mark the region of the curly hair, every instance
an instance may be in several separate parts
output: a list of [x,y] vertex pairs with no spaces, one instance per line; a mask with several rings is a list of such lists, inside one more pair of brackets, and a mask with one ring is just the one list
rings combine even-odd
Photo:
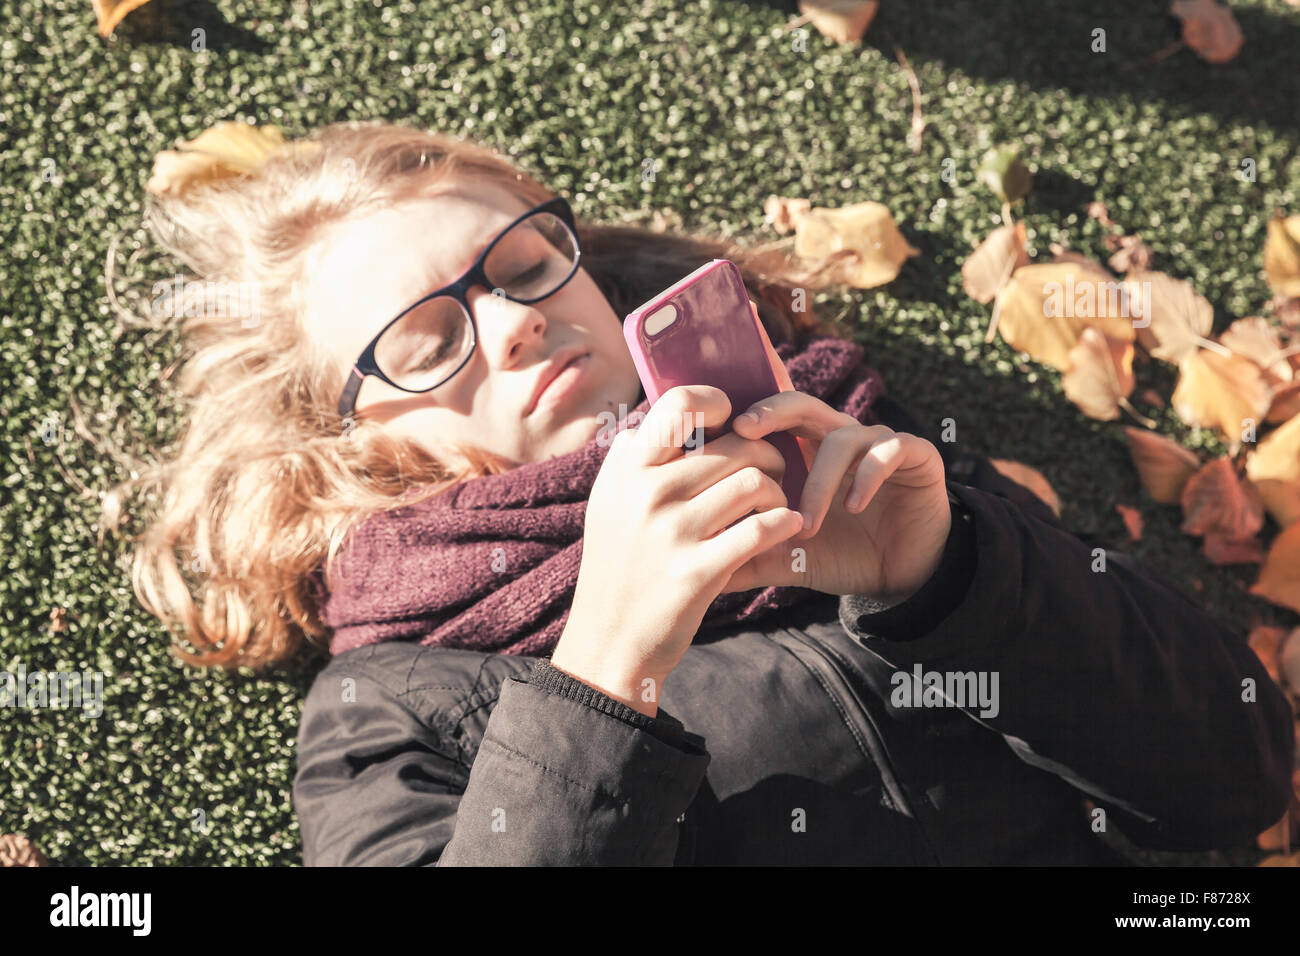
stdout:
[[[188,353],[177,382],[184,399],[182,437],[164,453],[134,460],[134,475],[106,492],[99,527],[134,541],[131,572],[135,597],[172,633],[172,652],[189,665],[260,669],[289,659],[306,644],[326,653],[328,631],[319,618],[312,575],[330,568],[350,529],[376,512],[405,505],[471,478],[506,470],[510,464],[482,450],[448,444],[445,460],[374,422],[341,420],[335,406],[346,372],[327,359],[305,331],[303,301],[306,257],[325,229],[371,208],[394,203],[455,176],[503,186],[535,204],[555,195],[514,162],[481,142],[387,123],[341,123],[322,128],[302,141],[312,148],[279,150],[255,173],[196,185],[178,194],[149,198],[143,220],[157,244],[205,283],[238,283],[253,290],[257,320],[249,321],[248,309],[168,309]],[[723,238],[577,221],[583,266],[617,314],[624,315],[706,261],[724,257],[738,264],[772,342],[801,346],[808,336],[845,333],[817,318],[798,292],[825,285],[817,270],[800,269],[782,248],[744,249]],[[128,501],[147,491],[157,506],[140,535],[128,535],[122,527]]]

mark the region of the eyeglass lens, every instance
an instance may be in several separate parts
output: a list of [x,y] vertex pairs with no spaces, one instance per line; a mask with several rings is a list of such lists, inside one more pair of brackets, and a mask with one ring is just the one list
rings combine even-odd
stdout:
[[[376,362],[385,375],[400,387],[416,391],[428,389],[442,383],[459,368],[474,346],[473,328],[465,308],[453,296],[439,296],[424,302],[407,312],[383,334],[375,349]],[[484,270],[493,290],[499,289],[512,299],[534,301],[552,293],[572,274],[577,255],[576,242],[566,223],[553,213],[541,212],[524,219],[500,237],[484,261]]]

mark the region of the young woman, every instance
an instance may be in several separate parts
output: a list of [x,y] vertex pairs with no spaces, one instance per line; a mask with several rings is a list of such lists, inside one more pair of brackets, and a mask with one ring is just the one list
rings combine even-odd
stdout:
[[[1070,534],[1032,494],[931,432],[888,395],[856,345],[797,309],[790,267],[718,241],[576,222],[568,205],[496,152],[465,140],[388,125],[339,125],[247,176],[161,199],[149,216],[157,238],[203,279],[252,283],[258,314],[186,316],[188,428],[177,454],[110,498],[109,525],[136,484],[162,491],[157,517],[138,541],[134,583],[144,605],[179,631],[177,653],[195,665],[268,667],[311,643],[331,652],[304,705],[294,795],[308,864],[1090,863],[1109,860],[1100,835],[1114,825],[1142,845],[1193,850],[1247,842],[1285,812],[1293,734],[1288,706],[1244,642],[1166,580],[1126,555]],[[687,449],[682,420],[713,427],[732,411],[717,388],[676,388],[648,407],[621,332],[621,316],[713,257],[735,261],[797,389],[759,401],[729,434]],[[786,428],[808,440],[816,455],[801,502],[783,499],[781,457],[761,436]]]

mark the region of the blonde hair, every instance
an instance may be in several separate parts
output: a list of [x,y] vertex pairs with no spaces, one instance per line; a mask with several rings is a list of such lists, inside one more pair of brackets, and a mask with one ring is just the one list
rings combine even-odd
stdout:
[[[136,598],[172,632],[174,654],[189,665],[260,669],[291,658],[305,643],[326,652],[328,630],[320,621],[312,573],[330,568],[350,529],[376,512],[407,505],[473,477],[507,470],[511,464],[480,449],[449,445],[446,460],[366,419],[340,420],[335,406],[347,373],[327,358],[304,329],[303,308],[304,260],[325,228],[374,207],[390,204],[451,176],[498,184],[533,204],[554,195],[503,155],[473,140],[391,124],[350,123],[327,126],[306,140],[314,146],[275,153],[256,174],[195,186],[176,196],[151,197],[144,220],[158,245],[205,282],[247,283],[257,304],[256,321],[227,309],[172,310],[174,320],[190,353],[177,382],[186,400],[184,432],[176,448],[149,461],[133,458],[135,475],[106,492],[99,527],[135,541],[131,574]],[[712,257],[736,261],[774,343],[796,343],[830,330],[809,312],[792,309],[794,284],[820,286],[816,273],[798,273],[784,251],[743,250],[722,239],[676,235],[628,225],[590,225],[577,222],[584,268],[620,316]],[[128,536],[122,527],[128,501],[139,493],[158,498],[154,515],[141,534]]]

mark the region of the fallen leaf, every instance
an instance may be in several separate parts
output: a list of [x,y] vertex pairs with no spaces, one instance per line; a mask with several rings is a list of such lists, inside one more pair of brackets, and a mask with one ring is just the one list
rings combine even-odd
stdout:
[[1026,196],[1032,187],[1032,175],[1022,160],[1018,148],[1009,144],[992,148],[984,155],[976,172],[977,179],[989,187],[1002,203],[1014,203]]
[[1070,368],[1069,352],[1077,343],[1085,327],[1094,326],[1107,337],[1130,342],[1135,336],[1127,295],[1122,284],[1103,270],[1098,271],[1073,263],[1043,263],[1024,266],[1015,271],[996,299],[993,323],[1012,347],[1064,372]]
[[1256,582],[1248,588],[1248,593],[1261,597],[1276,605],[1300,611],[1300,524],[1292,524],[1281,531],[1272,542]]
[[963,285],[966,292],[979,303],[985,304],[993,300],[1016,268],[1029,264],[1030,260],[1025,251],[1026,237],[1026,227],[1022,220],[1013,226],[1008,225],[997,228],[975,249],[962,266]]
[[1293,379],[1292,381],[1274,389],[1269,409],[1265,417],[1266,423],[1275,424],[1286,422],[1300,413],[1300,379]]
[[193,185],[251,173],[259,169],[269,156],[285,148],[311,148],[316,144],[286,144],[280,130],[273,125],[255,126],[246,123],[222,121],[216,124],[192,140],[181,144],[176,149],[162,151],[155,156],[152,175],[145,187],[147,191],[156,194],[179,194]]
[[1271,401],[1271,392],[1258,365],[1239,355],[1224,356],[1206,349],[1199,349],[1185,355],[1179,363],[1179,379],[1171,399],[1172,407],[1185,423],[1199,427],[1217,428],[1224,437],[1233,456],[1239,450],[1247,420],[1258,423],[1267,411]]
[[1261,625],[1253,628],[1248,635],[1248,643],[1273,681],[1277,683],[1281,682],[1279,662],[1279,650],[1290,632],[1287,628],[1274,626]]
[[1258,490],[1267,510],[1281,528],[1287,528],[1300,519],[1300,416],[1287,421],[1264,437],[1246,457],[1246,475]]
[[1149,269],[1153,256],[1151,249],[1137,235],[1114,237],[1114,243],[1111,242],[1112,236],[1106,239],[1108,247],[1117,248],[1116,252],[1108,259],[1108,266],[1113,271],[1126,273],[1133,270],[1142,270]]
[[1219,341],[1233,351],[1250,359],[1262,368],[1271,385],[1275,386],[1293,380],[1293,370],[1287,356],[1283,353],[1278,328],[1264,318],[1250,317],[1236,320],[1219,337]]
[[1092,326],[1087,326],[1081,333],[1078,341],[1068,354],[1070,366],[1063,375],[1062,384],[1066,397],[1088,416],[1100,420],[1112,420],[1119,417],[1120,402],[1131,393],[1135,383],[1132,371],[1133,349],[1132,342],[1110,338]]
[[990,459],[990,462],[998,472],[1028,489],[1047,504],[1059,519],[1061,511],[1060,500],[1051,485],[1041,472],[1031,466],[1013,460],[997,459]]
[[1087,215],[1091,218],[1098,220],[1103,226],[1112,227],[1116,225],[1114,221],[1110,219],[1108,209],[1105,203],[1098,201],[1091,201],[1086,208]]
[[894,280],[906,259],[920,254],[919,250],[909,245],[899,230],[886,206],[875,202],[864,202],[837,209],[814,207],[796,220],[795,253],[806,259],[819,260],[828,266],[835,257],[843,260],[836,264],[835,277],[854,288],[872,288]]
[[98,31],[101,37],[108,37],[127,14],[148,2],[148,0],[92,0],[92,6],[97,19]]
[[765,221],[773,226],[778,234],[785,235],[793,230],[798,219],[809,212],[812,207],[810,201],[806,199],[771,196],[764,202]]
[[1116,503],[1115,508],[1120,515],[1125,525],[1128,534],[1131,540],[1136,541],[1141,539],[1143,532],[1143,520],[1140,512],[1136,508]]
[[1269,219],[1263,256],[1264,272],[1270,288],[1280,297],[1287,298],[1300,296],[1300,214],[1284,217],[1279,212]]
[[[1230,542],[1242,542],[1258,533],[1263,523],[1263,505],[1256,488],[1240,479],[1230,458],[1222,457],[1208,462],[1185,483],[1180,502],[1183,514],[1182,531],[1193,536],[1217,535]],[[1225,542],[1219,541],[1215,546],[1221,546]]]
[[1260,867],[1295,867],[1300,866],[1300,852],[1288,855],[1271,855],[1262,860],[1258,865]]
[[1181,495],[1186,482],[1201,466],[1200,460],[1194,453],[1166,437],[1130,426],[1125,428],[1130,454],[1138,471],[1143,487],[1152,499],[1161,504],[1177,504],[1181,502]]
[[1255,564],[1262,563],[1264,556],[1262,545],[1257,536],[1242,538],[1232,538],[1217,532],[1212,531],[1203,536],[1202,551],[1207,560],[1217,566],[1248,563]]
[[48,861],[38,848],[24,834],[5,834],[0,836],[0,867],[44,867],[49,865]]
[[1236,56],[1244,42],[1244,36],[1231,10],[1210,0],[1173,0],[1169,12],[1182,21],[1182,33],[1184,42],[1205,61],[1217,64],[1228,62]]
[[1137,342],[1154,357],[1175,364],[1198,347],[1211,332],[1213,324],[1213,308],[1206,299],[1195,292],[1190,284],[1156,271],[1134,270],[1125,277],[1133,308],[1139,317],[1136,326]]
[[1166,406],[1166,402],[1163,396],[1155,390],[1150,388],[1146,388],[1140,394],[1142,401],[1151,406],[1158,409],[1162,409]]
[[1300,628],[1292,631],[1282,643],[1278,662],[1283,684],[1294,692],[1300,692],[1300,636]]
[[859,42],[875,17],[880,0],[800,0],[798,10],[821,33],[834,42],[842,44]]

